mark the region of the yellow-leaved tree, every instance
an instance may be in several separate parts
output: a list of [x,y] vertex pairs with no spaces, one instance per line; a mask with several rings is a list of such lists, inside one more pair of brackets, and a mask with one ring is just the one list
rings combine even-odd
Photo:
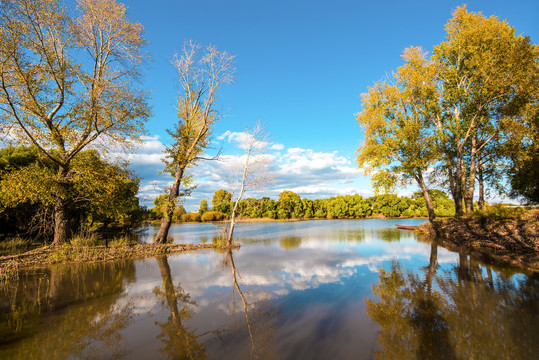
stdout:
[[180,54],[176,54],[173,63],[178,73],[180,86],[180,90],[178,98],[178,116],[179,120],[173,131],[168,131],[174,142],[167,150],[166,171],[175,177],[169,192],[166,213],[162,220],[160,228],[153,242],[158,243],[165,243],[170,228],[177,200],[180,195],[180,186],[187,184],[189,179],[185,174],[186,169],[195,165],[203,154],[209,143],[212,126],[219,116],[215,108],[217,99],[218,90],[224,85],[232,82],[234,70],[233,61],[234,57],[225,51],[219,51],[214,45],[208,45],[203,49],[193,41],[186,41]]
[[435,71],[434,65],[420,48],[409,48],[402,54],[406,64],[398,68],[393,78],[387,81],[376,83],[363,97],[363,110],[355,116],[365,132],[365,138],[358,150],[358,164],[368,171],[379,171],[373,178],[374,182],[390,189],[395,181],[414,180],[422,190],[426,202],[429,220],[433,221],[435,217],[434,209],[424,177],[425,172],[437,161],[438,155],[435,142],[435,133],[431,126],[431,118],[437,116],[439,109],[437,103],[437,91],[433,75]]
[[64,7],[56,0],[13,0],[0,2],[0,124],[4,133],[14,137],[22,144],[33,144],[47,157],[56,164],[54,217],[55,227],[53,244],[60,244],[68,240],[70,233],[68,224],[72,202],[69,196],[72,185],[72,160],[84,149],[99,139],[100,144],[115,145],[119,143],[127,144],[144,133],[143,124],[150,114],[147,93],[136,88],[134,83],[140,75],[138,69],[147,56],[143,50],[146,43],[143,37],[143,26],[127,19],[125,6],[113,0],[78,0],[76,13]]

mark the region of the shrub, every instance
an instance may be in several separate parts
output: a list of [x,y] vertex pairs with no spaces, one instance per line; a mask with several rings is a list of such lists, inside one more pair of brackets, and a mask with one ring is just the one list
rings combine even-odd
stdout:
[[185,222],[199,222],[201,221],[201,217],[199,213],[197,212],[195,213],[188,213],[181,215],[181,220]]
[[220,221],[226,218],[227,215],[221,212],[213,211],[206,211],[208,212],[204,212],[202,216],[200,218],[201,221]]

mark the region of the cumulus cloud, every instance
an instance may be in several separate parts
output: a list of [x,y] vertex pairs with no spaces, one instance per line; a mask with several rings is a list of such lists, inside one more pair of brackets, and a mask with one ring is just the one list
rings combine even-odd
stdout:
[[[366,196],[371,195],[370,183],[362,170],[357,168],[351,160],[335,151],[331,152],[324,152],[296,147],[287,149],[282,143],[265,142],[260,144],[266,148],[265,158],[269,164],[269,170],[275,177],[273,182],[264,188],[258,189],[246,195],[250,197],[268,196],[276,199],[279,193],[284,190],[294,191],[303,197],[313,198],[323,198],[336,195],[359,194]],[[249,138],[247,133],[227,131],[215,138],[233,145],[216,161],[200,161],[197,166],[191,168],[187,171],[193,175],[197,186],[191,197],[185,200],[186,209],[195,212],[201,199],[205,198],[210,201],[215,191],[221,188],[227,188],[235,168],[245,160],[244,150]],[[164,165],[162,161],[166,147],[158,136],[146,136],[133,154],[124,156],[141,179],[139,195],[145,205],[152,206],[151,200],[172,183],[172,177],[168,174],[157,175],[163,170]]]

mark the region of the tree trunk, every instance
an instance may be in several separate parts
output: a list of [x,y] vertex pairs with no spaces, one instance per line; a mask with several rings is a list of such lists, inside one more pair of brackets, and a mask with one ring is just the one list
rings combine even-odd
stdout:
[[479,159],[478,164],[478,192],[479,190],[478,206],[479,210],[484,211],[484,206],[485,202],[484,197],[484,183],[482,167],[482,163],[481,159]]
[[429,218],[429,222],[433,222],[435,219],[435,214],[432,201],[431,200],[430,195],[424,181],[421,170],[418,170],[418,172],[416,176],[416,180],[421,189],[423,193],[427,208]]
[[153,244],[165,244],[172,221],[173,215],[175,209],[176,201],[179,195],[179,189],[183,176],[184,170],[184,166],[179,166],[178,170],[177,170],[174,182],[170,190],[166,212],[163,217],[160,228],[154,240],[153,239]]
[[236,221],[236,214],[237,208],[239,201],[236,201],[232,210],[231,215],[230,226],[227,237],[227,246],[230,248],[232,245],[232,241],[233,233]]
[[52,245],[60,245],[66,243],[70,235],[68,207],[69,203],[68,197],[69,189],[69,183],[68,176],[69,168],[67,164],[66,166],[60,166],[57,176],[57,181],[59,189],[56,195],[56,200],[54,208],[54,236]]
[[472,137],[472,145],[470,157],[470,169],[468,181],[468,185],[464,199],[466,207],[466,212],[470,213],[473,212],[473,201],[475,186],[475,180],[477,165],[476,155],[477,149],[477,141],[475,137]]
[[458,150],[456,156],[457,156],[456,167],[456,175],[454,178],[454,187],[453,196],[455,204],[455,210],[456,216],[460,216],[464,215],[463,200],[463,187],[464,183],[463,182],[464,176],[462,151]]
[[236,213],[238,205],[242,198],[245,191],[245,185],[247,177],[247,171],[249,164],[249,160],[251,155],[252,147],[252,142],[248,149],[247,153],[246,162],[245,162],[242,174],[242,181],[239,195],[234,204],[231,215],[230,228],[228,233],[227,242],[227,247],[231,249],[232,243],[232,237],[235,225],[236,219]]

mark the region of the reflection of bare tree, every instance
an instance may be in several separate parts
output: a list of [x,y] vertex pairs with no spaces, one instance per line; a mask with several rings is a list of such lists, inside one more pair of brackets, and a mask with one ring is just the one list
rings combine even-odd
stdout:
[[249,333],[250,343],[250,359],[272,359],[276,358],[271,345],[273,341],[273,323],[275,320],[275,308],[270,305],[269,302],[264,302],[260,301],[255,304],[248,302],[246,297],[240,286],[238,279],[239,275],[235,265],[231,248],[227,251],[227,256],[231,269],[232,277],[234,288],[241,298],[245,319],[245,324]]
[[432,243],[429,265],[423,268],[424,276],[403,272],[401,265],[394,263],[390,272],[380,271],[378,283],[372,290],[380,299],[379,303],[367,298],[367,313],[380,325],[379,340],[380,349],[376,354],[379,359],[490,359],[494,358],[507,359],[523,359],[532,358],[539,350],[539,346],[533,338],[539,330],[537,319],[539,315],[539,279],[535,276],[530,276],[519,282],[500,273],[494,281],[491,268],[484,269],[476,262],[461,253],[458,265],[451,271],[437,274],[437,245]]
[[179,285],[175,287],[172,282],[171,271],[166,256],[156,257],[158,263],[163,282],[162,288],[155,288],[154,293],[162,298],[162,305],[167,307],[171,314],[166,322],[157,324],[163,329],[160,335],[165,346],[161,349],[163,353],[168,354],[169,358],[176,359],[207,359],[207,354],[204,345],[197,342],[197,340],[201,335],[196,335],[194,330],[188,328],[182,321],[191,318],[192,314],[190,307],[196,304],[185,291]]

